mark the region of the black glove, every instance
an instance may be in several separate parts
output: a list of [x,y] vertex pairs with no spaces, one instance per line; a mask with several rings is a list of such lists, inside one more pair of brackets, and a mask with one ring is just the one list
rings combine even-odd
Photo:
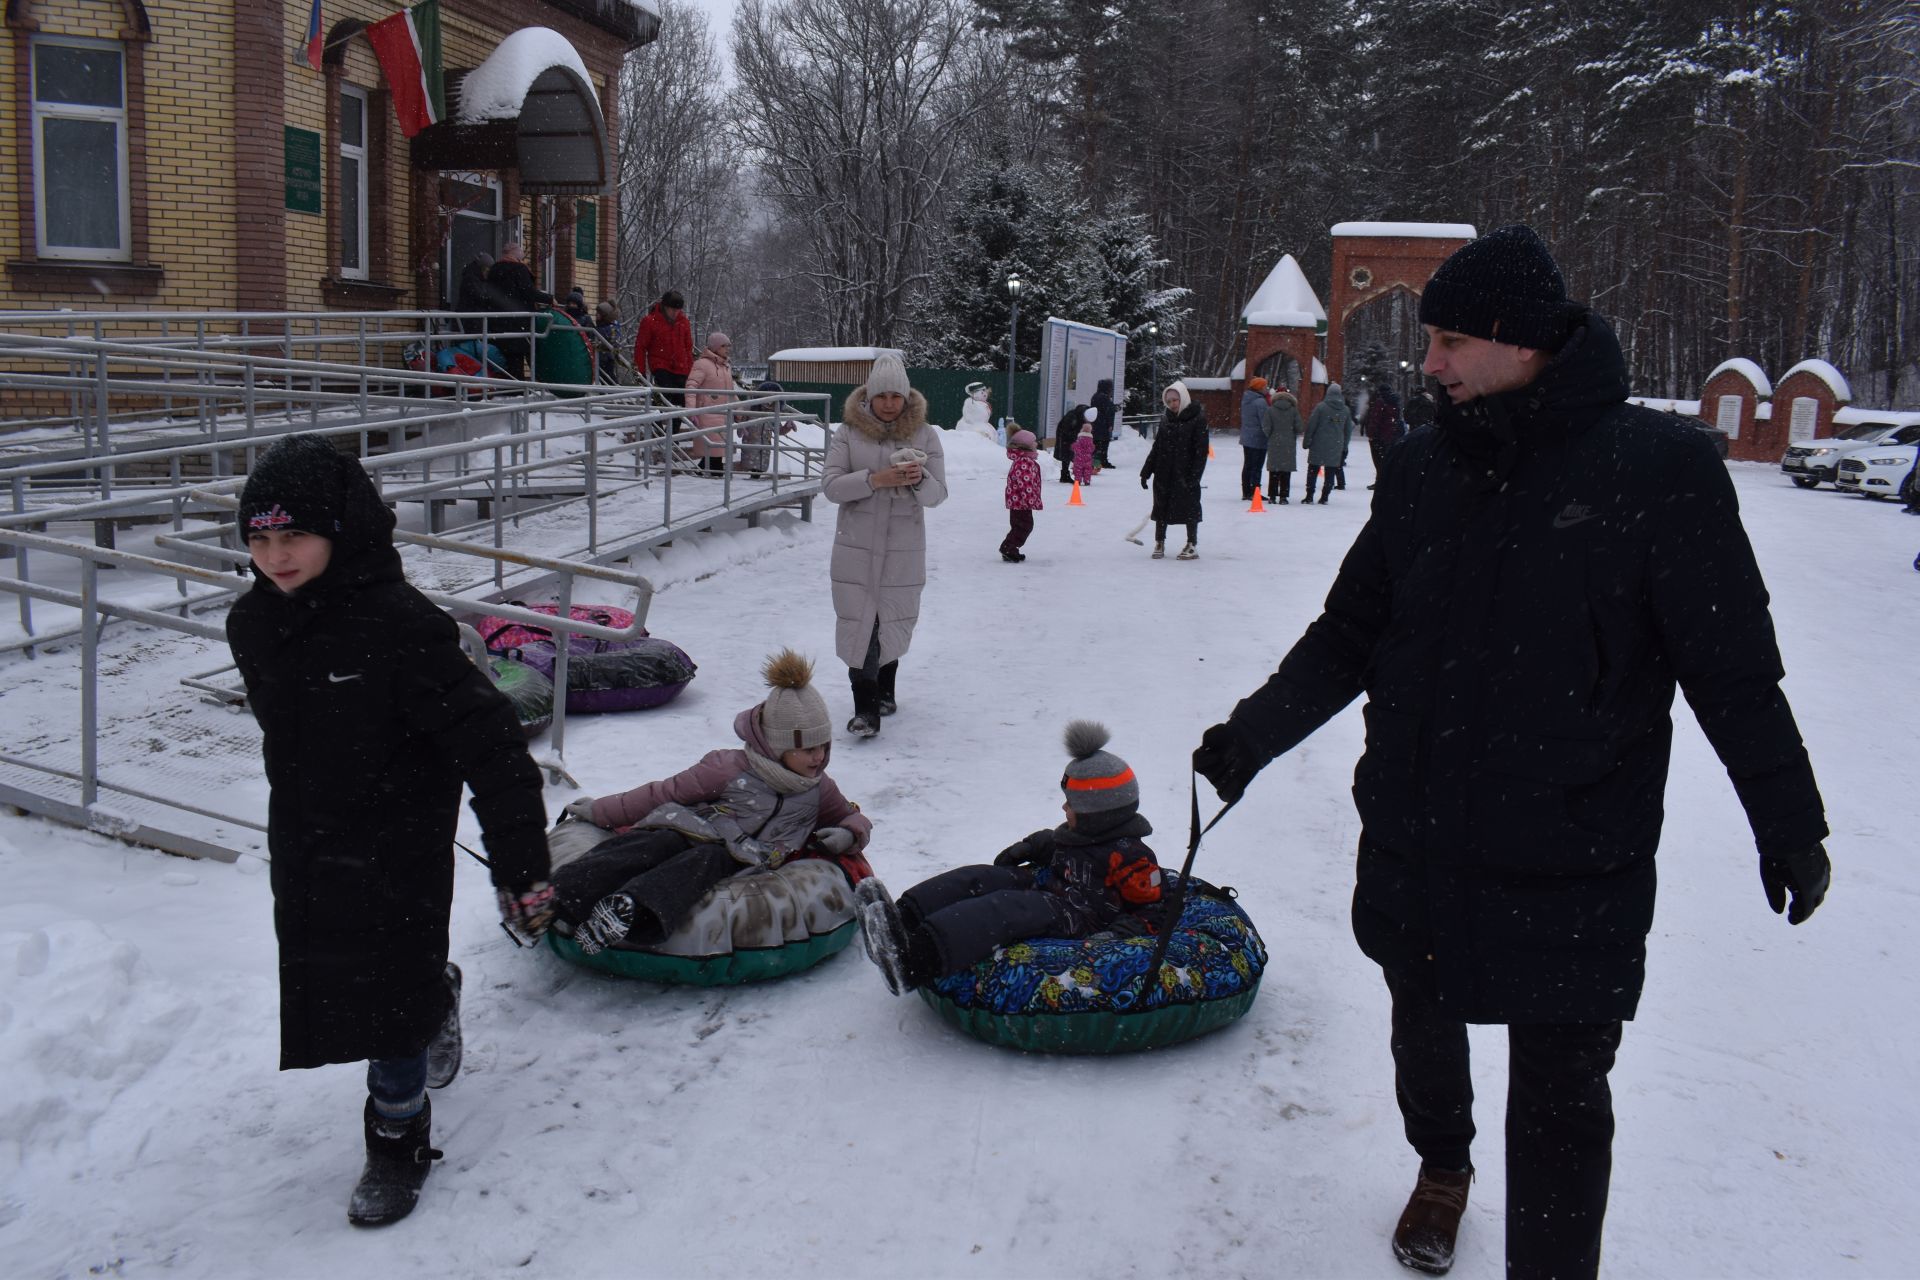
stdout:
[[1150,488],[1150,483],[1148,477],[1142,476],[1140,480],[1141,488],[1145,490]]
[[1220,798],[1227,803],[1237,802],[1263,765],[1242,733],[1229,723],[1219,723],[1206,730],[1200,746],[1193,753],[1193,768],[1213,785]]
[[995,866],[1004,867],[1019,867],[1034,862],[1033,850],[1026,840],[1021,840],[1009,846],[996,856],[993,861]]
[[[1823,846],[1817,844],[1810,849],[1789,855],[1761,855],[1760,873],[1769,906],[1776,915],[1787,909],[1789,923],[1796,926],[1809,918],[1823,901],[1831,881],[1831,866]],[[1787,908],[1789,890],[1792,895],[1791,909]]]

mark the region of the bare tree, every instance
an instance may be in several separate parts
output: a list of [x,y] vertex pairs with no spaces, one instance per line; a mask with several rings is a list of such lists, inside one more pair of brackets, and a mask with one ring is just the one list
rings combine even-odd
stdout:
[[816,292],[823,326],[837,343],[896,343],[912,291],[921,279],[926,237],[936,226],[942,197],[976,123],[1005,82],[1008,61],[998,43],[973,28],[973,8],[963,0],[744,0],[734,26],[735,110],[761,160],[763,182],[785,218],[805,234],[802,260],[784,266],[808,278]]

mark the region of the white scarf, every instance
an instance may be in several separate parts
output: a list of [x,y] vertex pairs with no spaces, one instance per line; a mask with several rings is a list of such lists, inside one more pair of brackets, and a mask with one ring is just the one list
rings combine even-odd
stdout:
[[776,760],[761,755],[746,747],[745,753],[750,768],[754,774],[782,795],[798,794],[818,785],[820,780],[818,776],[808,777],[791,770]]

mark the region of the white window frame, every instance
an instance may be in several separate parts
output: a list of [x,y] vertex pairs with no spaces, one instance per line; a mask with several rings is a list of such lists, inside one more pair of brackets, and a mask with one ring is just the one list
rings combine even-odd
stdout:
[[[129,170],[126,67],[126,51],[122,42],[78,37],[35,35],[29,53],[32,110],[33,170],[36,252],[40,258],[100,261],[131,261],[131,212]],[[45,194],[43,121],[48,119],[105,120],[116,124],[119,245],[115,249],[49,244]],[[37,50],[43,46],[107,49],[120,55],[120,108],[40,102],[37,83],[38,69]]]
[[[370,210],[368,201],[370,150],[368,139],[371,129],[371,98],[368,90],[352,84],[341,84],[340,96],[355,98],[360,104],[361,135],[357,143],[349,143],[344,132],[344,111],[339,114],[337,157],[343,161],[350,158],[357,161],[357,224],[354,229],[357,234],[359,267],[349,268],[342,258],[337,269],[342,279],[365,280],[370,279]],[[336,254],[345,243],[335,246]],[[346,212],[343,207],[340,211],[343,220]]]

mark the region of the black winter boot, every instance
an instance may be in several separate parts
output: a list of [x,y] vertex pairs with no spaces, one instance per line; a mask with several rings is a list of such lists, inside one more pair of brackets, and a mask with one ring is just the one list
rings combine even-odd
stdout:
[[398,1221],[411,1214],[433,1162],[444,1154],[430,1146],[431,1100],[424,1100],[420,1114],[399,1120],[380,1117],[371,1098],[365,1103],[364,1120],[367,1161],[350,1200],[348,1219],[355,1226],[378,1226]]
[[1278,504],[1285,504],[1289,502],[1290,479],[1291,472],[1277,472],[1276,476],[1278,485]]
[[848,734],[860,738],[870,738],[880,733],[881,717],[879,706],[879,691],[877,682],[866,678],[862,670],[850,669],[850,681],[854,697],[855,713],[846,726]]
[[1410,1269],[1436,1275],[1446,1275],[1453,1263],[1457,1237],[1473,1176],[1472,1169],[1456,1172],[1422,1165],[1413,1191],[1394,1232],[1391,1243],[1397,1261]]
[[463,1040],[460,1021],[460,1006],[462,974],[457,964],[448,961],[443,974],[450,994],[450,1005],[446,1020],[428,1049],[427,1086],[434,1089],[443,1088],[457,1076],[463,1059]]
[[897,660],[879,667],[876,710],[883,717],[895,714],[897,710],[896,685],[899,664]]

